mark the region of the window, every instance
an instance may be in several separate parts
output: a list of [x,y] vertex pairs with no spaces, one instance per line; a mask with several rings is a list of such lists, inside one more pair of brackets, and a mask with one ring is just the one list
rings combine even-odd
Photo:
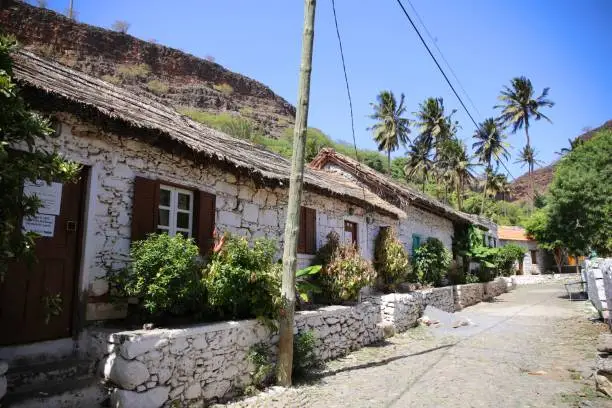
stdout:
[[537,263],[537,252],[536,250],[532,250],[530,251],[531,257],[531,263],[534,265],[538,264]]
[[414,254],[414,251],[420,247],[421,240],[421,236],[417,234],[413,234],[412,237],[412,251]]
[[180,233],[187,237],[192,237],[193,233],[193,192],[188,190],[162,185],[160,184],[157,233],[166,233],[172,236]]
[[316,254],[316,210],[311,208],[301,207],[300,212],[300,227],[298,241],[298,253],[305,254]]
[[356,246],[358,246],[358,226],[356,222],[346,221],[344,223],[344,238],[346,243],[351,243],[355,245]]

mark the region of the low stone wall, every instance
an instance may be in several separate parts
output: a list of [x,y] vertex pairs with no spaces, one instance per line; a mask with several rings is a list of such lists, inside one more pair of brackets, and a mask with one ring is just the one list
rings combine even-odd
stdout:
[[6,373],[8,370],[8,363],[2,360],[0,360],[0,400],[3,398],[6,393],[7,389],[7,382]]
[[446,286],[444,287],[421,290],[413,292],[417,299],[419,299],[424,308],[427,306],[431,306],[450,313],[455,312],[454,290],[454,286]]
[[554,281],[564,281],[575,280],[580,277],[575,273],[565,273],[563,274],[553,274],[531,275],[516,275],[511,278],[515,286],[533,284],[548,283]]
[[[217,323],[178,329],[163,329],[131,331],[114,333],[107,337],[108,345],[107,354],[102,364],[102,374],[114,387],[111,396],[111,405],[116,408],[127,407],[153,407],[184,405],[201,401],[221,400],[234,396],[251,383],[250,373],[252,368],[246,356],[253,345],[263,342],[269,344],[275,355],[277,350],[278,335],[256,320]],[[338,357],[363,346],[383,339],[379,306],[365,302],[354,306],[332,306],[313,311],[300,312],[296,314],[296,331],[313,330],[317,339],[316,352],[322,359]]]
[[484,288],[484,299],[488,300],[496,297],[508,291],[507,282],[502,278],[497,278],[496,280],[488,282],[483,284]]
[[485,285],[481,283],[474,283],[472,284],[458,285],[454,287],[455,289],[455,309],[460,310],[466,307],[476,304],[480,302],[484,299],[485,293]]
[[602,318],[608,319],[612,304],[612,276],[612,258],[596,258],[589,260],[585,260],[583,267],[584,274],[587,282],[587,291],[589,299],[599,313]]
[[404,331],[416,325],[417,320],[421,317],[424,307],[422,302],[422,298],[418,296],[416,292],[411,293],[395,293],[383,295],[373,295],[367,298],[369,302],[378,306],[381,314],[381,320],[392,325],[395,331],[399,332]]

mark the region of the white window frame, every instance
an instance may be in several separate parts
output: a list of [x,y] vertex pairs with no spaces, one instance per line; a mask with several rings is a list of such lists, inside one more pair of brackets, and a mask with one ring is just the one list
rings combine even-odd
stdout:
[[[160,191],[165,190],[170,192],[170,206],[165,206],[160,203],[158,206],[158,210],[169,210],[169,226],[157,225],[157,230],[159,231],[168,233],[168,235],[173,236],[180,232],[185,233],[191,238],[193,234],[194,204],[194,195],[192,191],[176,187],[165,185],[160,185]],[[178,209],[178,193],[190,196],[190,210]],[[187,213],[189,216],[189,228],[181,228],[177,227],[177,213]]]

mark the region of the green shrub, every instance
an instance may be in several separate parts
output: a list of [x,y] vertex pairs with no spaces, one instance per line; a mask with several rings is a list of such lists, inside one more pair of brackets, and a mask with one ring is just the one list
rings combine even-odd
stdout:
[[[331,302],[336,303],[343,301],[356,300],[358,296],[360,289],[374,283],[376,278],[376,273],[370,262],[362,258],[357,248],[353,245],[347,245],[339,244],[339,239],[337,233],[333,232],[328,235],[328,242],[319,252],[319,258],[323,260],[324,267],[319,275],[319,279],[323,293]],[[329,251],[333,251],[330,256]]]
[[441,284],[442,280],[447,273],[451,264],[452,256],[450,252],[438,238],[428,238],[427,241],[414,251],[412,260],[413,264],[413,270],[416,276],[417,281],[424,284],[432,284],[437,286]]
[[313,331],[305,331],[298,334],[294,337],[293,350],[293,378],[298,378],[303,377],[322,367],[322,361],[316,356],[316,338]]
[[221,83],[223,84],[217,84],[213,85],[213,88],[223,94],[227,96],[228,96],[232,94],[234,90],[232,86],[226,83]]
[[296,291],[298,303],[303,302],[309,302],[311,294],[317,294],[321,293],[321,289],[314,281],[322,268],[322,265],[313,265],[296,271]]
[[250,120],[239,116],[226,113],[219,114],[211,113],[195,109],[183,108],[178,111],[186,116],[187,116],[196,121],[223,132],[231,136],[242,139],[251,140],[259,137],[256,133],[254,125]]
[[103,81],[111,83],[115,85],[119,85],[122,82],[120,77],[115,75],[103,75],[101,78]]
[[[262,342],[251,347],[247,355],[247,359],[253,368],[250,374],[252,382],[252,386],[256,389],[261,389],[272,382],[275,367],[272,358],[272,354],[270,350],[270,345]],[[247,394],[252,394],[254,390],[249,387],[246,391]]]
[[155,94],[160,95],[166,94],[169,90],[169,88],[168,84],[162,81],[156,79],[149,81],[146,85],[148,90]]
[[216,245],[215,250],[205,271],[204,282],[208,295],[209,306],[224,318],[231,318],[235,319],[257,317],[272,319],[276,318],[280,300],[280,265],[274,262],[276,247],[272,241],[260,239],[255,241],[251,248],[246,238],[225,234],[220,244]]
[[139,80],[146,79],[151,72],[150,67],[146,64],[142,63],[140,64],[122,64],[117,67],[116,72],[122,79],[127,80]]
[[199,249],[192,239],[188,239],[179,234],[171,237],[166,234],[150,234],[145,240],[133,242],[130,254],[132,260],[130,266],[125,270],[109,275],[112,286],[120,295],[139,298],[141,306],[150,316],[158,316],[167,314],[176,315],[183,315],[196,312],[203,312],[205,301],[205,294],[201,281],[201,264],[199,256]]
[[515,262],[519,262],[523,259],[526,252],[525,248],[515,244],[509,244],[502,247],[498,248],[498,257],[497,266],[499,273],[503,276],[510,276],[514,274],[514,266]]
[[410,271],[410,263],[408,253],[401,242],[397,237],[395,229],[391,227],[387,227],[380,230],[375,242],[374,265],[383,286],[393,289],[399,283],[405,282]]

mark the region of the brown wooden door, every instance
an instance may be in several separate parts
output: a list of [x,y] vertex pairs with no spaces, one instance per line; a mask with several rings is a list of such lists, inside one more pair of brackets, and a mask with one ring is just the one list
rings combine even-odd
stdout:
[[78,277],[81,233],[83,225],[82,219],[86,173],[84,169],[79,181],[75,183],[64,183],[62,188],[60,214],[55,217],[55,224],[52,237],[40,237],[36,239],[36,250],[37,261],[30,268],[21,262],[10,265],[3,282],[0,285],[0,345],[17,344],[71,337],[72,331],[75,297],[75,289]]

